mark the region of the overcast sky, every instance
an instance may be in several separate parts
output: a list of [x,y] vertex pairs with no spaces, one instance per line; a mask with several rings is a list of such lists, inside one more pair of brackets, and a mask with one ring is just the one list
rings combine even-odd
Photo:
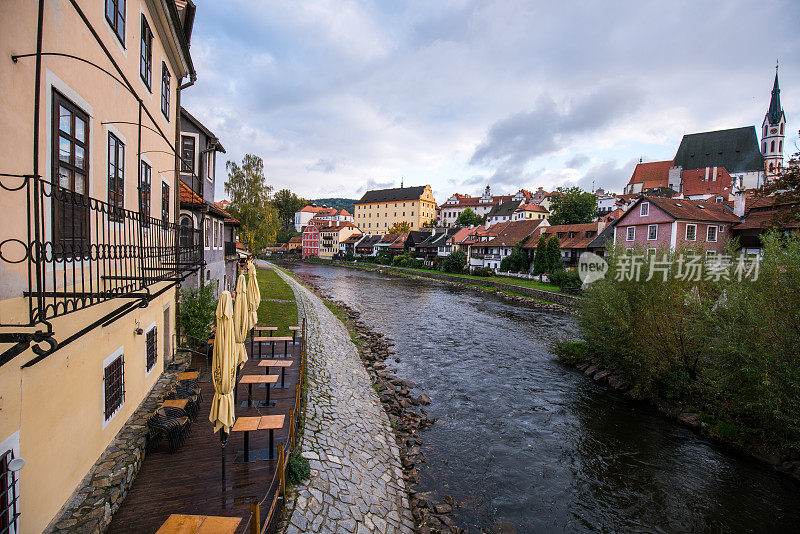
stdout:
[[[239,161],[246,152],[263,157],[268,180],[276,189],[286,187],[307,198],[360,197],[367,188],[430,184],[439,203],[455,192],[478,194],[488,183],[495,194],[575,184],[621,192],[636,162],[672,159],[683,134],[751,125],[760,126],[769,103],[777,57],[780,61],[781,98],[788,119],[787,153],[797,145],[800,116],[800,1],[767,1],[519,1],[419,0],[403,2],[340,1],[196,0],[197,8],[191,51],[198,74],[197,84],[184,92],[181,103],[218,135],[227,151],[221,158]],[[223,198],[224,165],[217,168],[218,198]]]

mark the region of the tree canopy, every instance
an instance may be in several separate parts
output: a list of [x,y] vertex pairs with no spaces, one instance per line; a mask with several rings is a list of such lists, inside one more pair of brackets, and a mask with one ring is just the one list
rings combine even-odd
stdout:
[[254,253],[275,242],[276,234],[279,225],[278,214],[271,202],[270,196],[273,188],[267,184],[262,159],[258,156],[251,154],[246,154],[243,159],[241,165],[231,161],[227,162],[226,167],[228,175],[225,185],[225,193],[229,196],[231,203],[227,210],[240,221],[239,234],[241,241],[247,244]]
[[551,214],[548,218],[549,222],[554,225],[567,224],[579,224],[592,222],[597,216],[597,197],[592,193],[586,192],[578,187],[559,187],[551,198],[551,204],[549,209]]
[[782,170],[780,175],[766,184],[763,191],[765,195],[775,194],[777,203],[782,204],[789,204],[788,209],[780,211],[769,223],[776,227],[780,227],[787,222],[800,220],[800,152],[796,152],[792,157],[788,163]]
[[456,220],[455,224],[459,226],[475,226],[480,225],[485,223],[485,217],[478,216],[471,208],[467,207],[465,210],[460,213]]
[[388,230],[388,234],[399,234],[406,233],[410,232],[411,228],[410,223],[406,221],[401,222],[397,222],[392,225]]
[[308,204],[306,200],[298,196],[288,189],[281,189],[274,194],[272,200],[273,205],[277,211],[279,217],[283,227],[289,229],[294,223],[294,214]]

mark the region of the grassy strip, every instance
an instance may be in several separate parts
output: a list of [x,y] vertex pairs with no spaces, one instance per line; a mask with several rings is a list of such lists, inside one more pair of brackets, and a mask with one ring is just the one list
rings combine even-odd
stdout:
[[[289,285],[281,279],[277,273],[270,269],[259,269],[258,274],[258,282],[262,300],[258,308],[259,326],[276,326],[279,330],[274,334],[278,336],[292,336],[288,326],[298,326],[298,314],[293,291]],[[285,300],[290,302],[276,302],[263,299],[274,299]]]

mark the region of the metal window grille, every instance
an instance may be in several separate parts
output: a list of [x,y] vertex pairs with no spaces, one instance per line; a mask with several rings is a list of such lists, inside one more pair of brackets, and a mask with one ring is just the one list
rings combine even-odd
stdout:
[[17,486],[16,474],[9,469],[9,463],[14,457],[12,449],[0,454],[0,534],[8,534],[18,532],[18,521],[19,516]]
[[146,333],[146,368],[148,372],[154,368],[157,358],[157,352],[156,348],[157,338],[157,329],[155,327]]
[[168,224],[169,220],[169,199],[170,201],[169,192],[169,184],[162,182],[162,221]]
[[123,404],[124,400],[124,354],[122,354],[112,361],[104,370],[105,413],[105,421],[109,420]]

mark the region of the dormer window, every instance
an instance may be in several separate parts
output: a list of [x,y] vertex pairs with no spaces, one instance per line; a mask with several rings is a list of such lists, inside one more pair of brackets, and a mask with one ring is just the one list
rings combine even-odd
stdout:
[[640,216],[648,216],[649,214],[649,202],[643,202],[640,207]]

